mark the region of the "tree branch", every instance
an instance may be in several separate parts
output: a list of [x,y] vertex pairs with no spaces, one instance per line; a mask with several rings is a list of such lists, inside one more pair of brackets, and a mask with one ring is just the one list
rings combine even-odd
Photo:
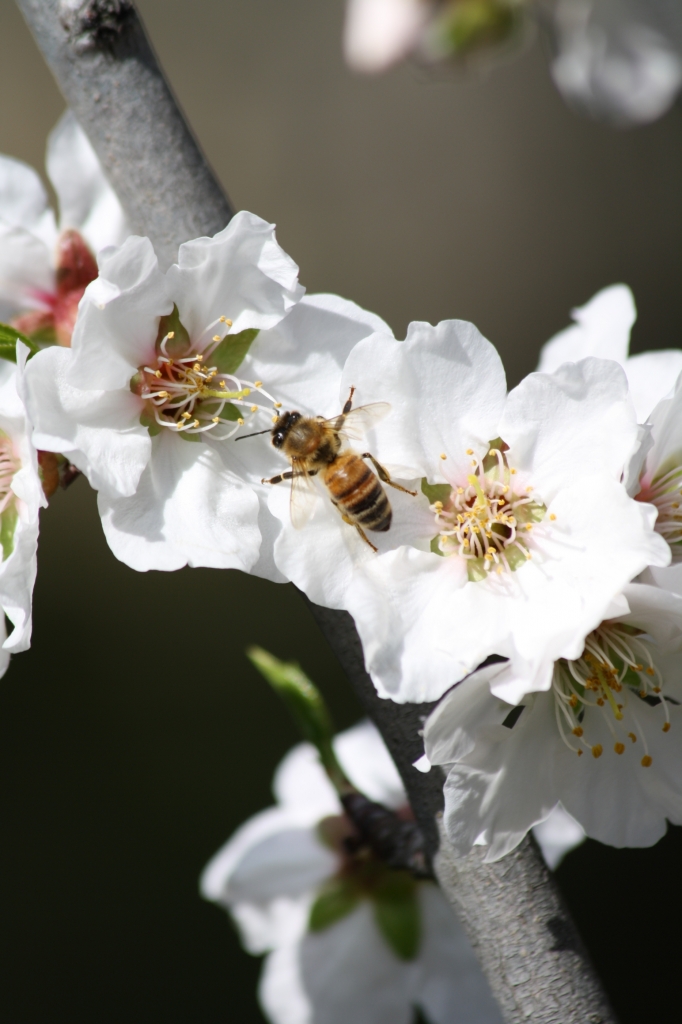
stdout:
[[[430,705],[399,705],[379,699],[365,669],[360,642],[350,615],[311,605],[311,610],[369,715],[378,727],[402,775],[415,815],[423,830],[440,884],[461,918],[507,1024],[612,1024],[615,1020],[552,879],[530,838],[500,863],[485,865],[479,848],[466,858],[455,858],[445,836],[439,834],[443,776],[434,770],[426,776],[411,767],[423,750],[419,732]],[[78,9],[54,0],[16,0],[61,89],[91,141],[125,209],[133,229],[151,238],[163,263],[171,264],[182,241],[223,228],[233,211],[192,136],[165,81],[130,0],[84,0]]]

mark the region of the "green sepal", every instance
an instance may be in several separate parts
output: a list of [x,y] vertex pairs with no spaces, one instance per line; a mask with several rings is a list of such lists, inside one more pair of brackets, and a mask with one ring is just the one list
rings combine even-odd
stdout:
[[261,648],[254,646],[247,649],[246,655],[284,702],[304,737],[317,748],[323,766],[331,782],[339,792],[347,792],[352,788],[335,755],[332,742],[334,733],[333,724],[326,705],[320,693],[297,664],[282,662]]
[[149,414],[146,410],[143,410],[139,418],[140,424],[147,429],[150,436],[153,437],[159,434],[162,428],[155,418]]
[[440,546],[440,536],[436,536],[431,539],[430,545],[430,552],[442,557],[444,554]]
[[452,490],[449,484],[429,484],[426,478],[422,478],[421,489],[431,504],[441,500],[444,504],[450,497]]
[[7,560],[14,549],[14,540],[16,528],[18,520],[18,512],[13,503],[11,503],[0,516],[0,543],[2,547],[2,561]]
[[29,359],[39,351],[39,346],[26,335],[22,332],[11,326],[0,322],[0,358],[16,363],[16,343],[19,339],[26,345],[29,350]]
[[236,334],[228,334],[217,346],[208,358],[206,363],[216,367],[221,374],[234,374],[242,363],[255,339],[259,333],[259,329],[246,329]]
[[181,322],[177,306],[174,304],[172,313],[160,318],[156,344],[156,349],[159,353],[162,341],[169,332],[173,332],[174,336],[166,342],[166,353],[171,358],[183,358],[188,355],[191,344],[189,333]]
[[240,407],[228,402],[224,407],[220,415],[222,420],[224,419],[236,422],[243,415]]
[[380,932],[389,946],[400,959],[407,961],[414,959],[418,953],[421,939],[421,919],[416,882],[407,871],[386,871],[373,895],[375,921]]
[[361,898],[356,885],[348,878],[337,877],[331,879],[323,886],[311,908],[308,924],[309,930],[313,932],[322,931],[348,915],[355,909]]

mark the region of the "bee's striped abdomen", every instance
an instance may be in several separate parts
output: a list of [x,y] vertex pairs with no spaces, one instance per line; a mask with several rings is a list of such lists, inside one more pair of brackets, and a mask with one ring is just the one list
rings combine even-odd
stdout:
[[345,453],[337,458],[324,475],[324,482],[328,489],[332,500],[341,512],[364,529],[379,532],[386,532],[391,525],[392,511],[386,494],[378,478],[359,456],[352,453]]

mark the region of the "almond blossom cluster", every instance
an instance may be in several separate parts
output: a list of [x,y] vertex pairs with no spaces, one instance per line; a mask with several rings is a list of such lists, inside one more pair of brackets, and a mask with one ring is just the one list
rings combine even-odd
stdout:
[[[49,139],[48,168],[60,202],[58,229],[36,174],[14,160],[0,159],[0,452],[0,604],[14,628],[2,647],[1,669],[30,642],[39,512],[56,486],[82,473],[96,491],[103,529],[113,555],[140,572],[195,566],[239,569],[278,582],[291,581],[315,603],[351,613],[362,642],[366,666],[380,697],[400,703],[440,702],[425,720],[420,771],[443,765],[446,832],[459,853],[483,844],[488,860],[505,856],[534,827],[552,865],[585,834],[617,846],[649,846],[682,817],[681,672],[676,654],[682,646],[682,351],[627,355],[635,305],[626,286],[607,288],[574,314],[574,324],[546,344],[537,370],[509,391],[499,354],[473,324],[458,320],[411,324],[402,342],[379,317],[336,295],[305,296],[294,261],[278,246],[273,225],[242,211],[217,235],[183,243],[176,264],[162,272],[150,239],[128,236],[121,209],[77,123],[68,114]],[[361,1020],[407,1021],[417,1005],[435,1022],[494,1019],[490,1007],[468,1013],[460,1007],[490,999],[472,979],[471,954],[434,884],[403,879],[422,935],[408,950],[382,941],[373,902],[398,882],[381,865],[350,857],[343,815],[311,748],[299,748],[280,767],[275,786],[279,807],[248,822],[206,869],[202,892],[232,910],[249,949],[269,952],[262,984],[263,1005],[274,1022],[340,1021],[359,1014],[349,993],[331,993],[322,968],[334,950],[343,950],[360,988],[379,993]],[[407,801],[378,735],[364,725],[336,741],[346,772],[366,795],[397,812]],[[344,914],[316,932],[310,910],[329,878],[348,881]]]

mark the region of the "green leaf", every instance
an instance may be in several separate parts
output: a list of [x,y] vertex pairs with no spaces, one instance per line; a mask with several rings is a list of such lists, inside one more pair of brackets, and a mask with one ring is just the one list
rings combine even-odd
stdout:
[[11,554],[14,548],[14,539],[18,518],[18,513],[13,501],[0,516],[0,543],[2,547],[2,561],[6,560]]
[[39,346],[26,335],[12,326],[0,322],[0,358],[16,363],[16,344],[17,340],[21,340],[29,349],[29,359],[39,351]]
[[323,930],[335,923],[352,912],[360,901],[360,895],[356,887],[350,879],[338,878],[332,878],[323,887],[312,906],[309,918],[308,927],[310,931],[315,932]]
[[421,485],[422,492],[426,495],[431,504],[441,500],[444,504],[449,498],[453,489],[447,484],[429,484],[426,478],[423,478]]
[[332,742],[334,731],[330,715],[321,694],[297,664],[282,662],[261,648],[254,646],[246,650],[247,656],[285,703],[304,737],[317,748],[322,763],[332,783],[339,792],[347,792],[352,788],[335,755]]
[[374,894],[374,911],[376,924],[385,940],[396,955],[406,961],[414,959],[418,953],[421,939],[421,920],[417,889],[417,884],[407,871],[387,871]]
[[188,355],[191,344],[190,336],[180,319],[178,307],[174,304],[172,313],[160,318],[156,344],[156,348],[158,352],[164,337],[170,332],[174,336],[166,342],[166,354],[172,358],[182,358]]
[[259,329],[247,329],[235,334],[226,336],[207,359],[211,366],[216,366],[219,373],[234,374],[245,358],[253,342],[259,333]]
[[147,428],[149,435],[153,437],[160,433],[162,429],[161,425],[156,421],[157,420],[144,409],[139,417],[139,421],[142,426]]

